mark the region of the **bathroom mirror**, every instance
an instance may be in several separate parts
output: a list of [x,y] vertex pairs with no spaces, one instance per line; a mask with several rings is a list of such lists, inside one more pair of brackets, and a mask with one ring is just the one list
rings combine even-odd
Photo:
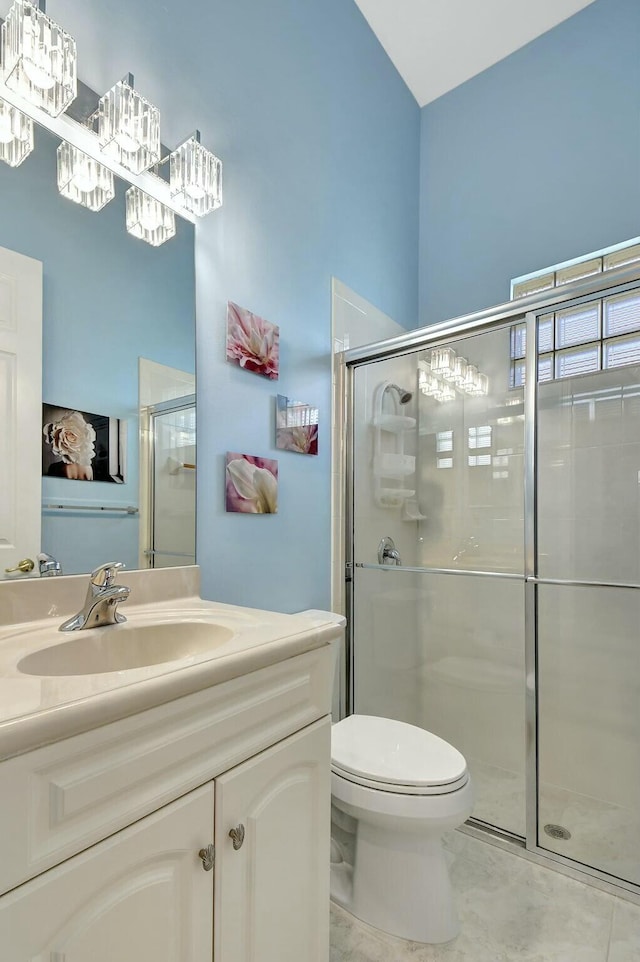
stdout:
[[[85,572],[107,560],[122,560],[128,568],[191,564],[195,561],[195,274],[193,225],[176,216],[176,236],[156,249],[127,233],[125,225],[125,184],[116,180],[116,197],[99,212],[93,212],[62,197],[57,190],[56,154],[60,140],[46,130],[35,128],[35,149],[18,168],[0,163],[0,247],[42,262],[43,278],[42,317],[42,422],[38,427],[44,455],[41,494],[42,528],[40,549],[61,563],[64,575]],[[61,436],[66,412],[75,412],[93,454],[91,471],[79,471],[65,463]]]

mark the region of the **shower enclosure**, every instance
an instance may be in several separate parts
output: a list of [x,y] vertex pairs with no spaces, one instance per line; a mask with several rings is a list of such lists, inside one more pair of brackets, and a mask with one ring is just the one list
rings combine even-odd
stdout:
[[347,711],[393,717],[426,728],[452,743],[466,756],[476,791],[475,824],[523,843],[530,852],[640,895],[640,267],[635,266],[520,299],[501,307],[345,353],[347,448]]
[[196,464],[196,402],[194,394],[151,405],[146,409],[144,455],[147,460],[148,500],[149,507],[145,554],[148,566],[154,568],[195,564]]

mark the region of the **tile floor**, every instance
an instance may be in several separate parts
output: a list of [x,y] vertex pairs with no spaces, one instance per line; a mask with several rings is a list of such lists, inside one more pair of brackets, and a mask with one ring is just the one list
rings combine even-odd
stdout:
[[[630,808],[624,808],[607,801],[583,795],[543,782],[540,787],[539,813],[540,843],[544,848],[640,885],[640,814]],[[468,762],[472,775],[476,800],[474,816],[504,830],[523,836],[525,832],[525,782],[524,775],[501,769],[472,758]],[[570,830],[571,838],[567,840],[556,840],[543,833],[543,826],[548,823],[560,824]]]
[[461,934],[452,942],[439,946],[427,946],[393,938],[358,921],[332,904],[331,962],[640,962],[640,906],[610,895],[459,832],[453,832],[445,839],[462,927]]

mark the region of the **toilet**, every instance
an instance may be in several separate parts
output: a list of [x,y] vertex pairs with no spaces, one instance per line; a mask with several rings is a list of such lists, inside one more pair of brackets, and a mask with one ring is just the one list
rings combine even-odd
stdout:
[[331,898],[361,920],[398,937],[418,942],[441,943],[453,939],[460,930],[442,843],[442,834],[458,827],[471,815],[474,794],[464,756],[441,738],[418,727],[388,718],[354,714],[332,725],[332,805]]
[[[471,815],[474,799],[470,777],[463,755],[441,738],[421,728],[390,718],[353,714],[332,725],[331,748],[331,780],[332,804],[330,893],[332,900],[366,923],[398,937],[417,942],[440,943],[454,939],[460,930],[442,843],[443,834],[460,826]],[[334,644],[334,717],[338,717],[339,662],[340,642]],[[333,613],[308,610],[305,615],[345,626],[345,618]]]

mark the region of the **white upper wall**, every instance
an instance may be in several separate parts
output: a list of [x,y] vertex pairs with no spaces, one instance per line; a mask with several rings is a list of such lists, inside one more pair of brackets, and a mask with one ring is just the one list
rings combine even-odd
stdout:
[[358,6],[418,102],[423,106],[494,64],[590,4],[593,0],[486,0],[481,3],[473,0],[355,0]]

